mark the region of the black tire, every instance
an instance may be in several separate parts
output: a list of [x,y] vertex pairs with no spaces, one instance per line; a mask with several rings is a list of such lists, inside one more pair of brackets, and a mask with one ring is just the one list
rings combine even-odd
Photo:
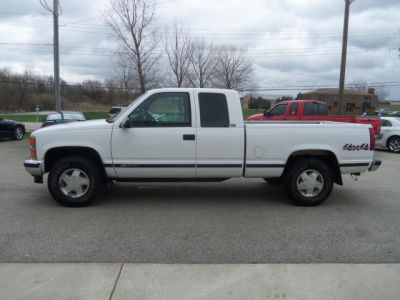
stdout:
[[[287,171],[284,180],[284,188],[289,197],[293,200],[295,204],[302,206],[315,206],[320,204],[328,198],[333,188],[334,178],[333,174],[329,167],[321,160],[312,158],[307,158],[303,159],[299,159],[290,165]],[[306,186],[308,188],[301,189],[302,186]],[[318,186],[313,188],[314,184]],[[304,175],[305,181],[303,178]]]
[[276,178],[263,178],[267,183],[273,185],[277,185],[282,184],[282,178],[278,177]]
[[395,153],[400,153],[400,137],[398,136],[393,136],[395,137],[391,137],[387,142],[387,147],[390,152]]
[[23,127],[21,126],[16,126],[13,130],[13,139],[16,140],[22,140],[24,137],[25,132]]
[[[50,170],[48,178],[48,188],[50,193],[59,204],[69,207],[78,207],[87,206],[96,196],[101,186],[102,180],[101,171],[98,165],[90,159],[79,156],[69,156],[57,161]],[[73,191],[67,195],[65,190],[69,186],[60,178],[63,176],[72,177],[76,179],[78,178],[86,181],[89,185],[83,185],[79,184],[83,194]],[[74,176],[72,170],[80,170],[79,176]]]

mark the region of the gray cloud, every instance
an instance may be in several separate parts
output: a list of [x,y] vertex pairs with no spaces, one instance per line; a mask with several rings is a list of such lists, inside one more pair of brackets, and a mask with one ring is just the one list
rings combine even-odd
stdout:
[[[242,0],[219,1],[209,0],[172,0],[162,1],[157,10],[157,25],[163,30],[170,27],[176,20],[186,25],[194,36],[202,37],[216,44],[232,44],[248,49],[249,55],[254,62],[258,87],[272,87],[335,84],[339,76],[339,72],[344,3],[342,0],[247,0],[244,4]],[[394,48],[400,46],[400,4],[398,0],[357,0],[351,6],[347,82],[363,80],[373,82],[396,81],[400,76],[400,60]],[[96,78],[101,79],[114,75],[111,53],[108,49],[115,49],[117,45],[110,35],[109,29],[104,26],[103,14],[108,0],[61,0],[64,15],[60,16],[61,67],[61,76],[68,81],[77,81]],[[1,0],[0,5],[0,40],[4,43],[52,43],[52,16],[46,15],[38,0]],[[0,44],[0,67],[8,67],[18,70],[28,67],[42,74],[52,74],[52,50],[50,46],[40,45],[11,45]],[[392,88],[390,97],[400,99],[400,89]],[[292,91],[283,91],[283,93],[297,93]]]

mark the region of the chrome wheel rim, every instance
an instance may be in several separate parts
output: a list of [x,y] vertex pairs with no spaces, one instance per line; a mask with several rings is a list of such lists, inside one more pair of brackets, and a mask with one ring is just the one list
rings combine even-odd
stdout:
[[23,135],[23,131],[22,129],[18,127],[18,128],[15,129],[15,137],[18,139],[22,139]]
[[73,198],[78,198],[86,194],[89,189],[90,185],[90,181],[88,176],[83,170],[75,168],[71,168],[63,172],[60,177],[59,182],[60,189],[64,195]]
[[394,138],[396,139],[392,139],[389,144],[389,149],[394,152],[400,152],[400,139]]
[[317,171],[312,169],[308,169],[308,170],[303,171],[298,177],[296,182],[297,188],[301,195],[309,198],[310,197],[314,197],[318,195],[322,190],[324,186],[324,181],[322,175]]

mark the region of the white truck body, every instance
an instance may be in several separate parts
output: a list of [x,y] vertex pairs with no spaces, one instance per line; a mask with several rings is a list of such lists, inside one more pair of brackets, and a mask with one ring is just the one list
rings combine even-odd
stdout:
[[[360,173],[380,166],[373,157],[373,152],[370,148],[373,137],[370,132],[370,125],[324,122],[244,122],[238,93],[232,90],[212,89],[191,89],[173,88],[148,91],[136,100],[111,123],[100,120],[63,124],[37,130],[31,135],[35,140],[36,157],[27,159],[25,165],[27,171],[37,178],[50,171],[55,159],[49,159],[48,154],[53,152],[75,155],[80,148],[95,150],[100,159],[107,178],[116,180],[133,179],[149,180],[154,179],[222,179],[242,176],[247,177],[277,178],[282,175],[290,160],[296,157],[317,157],[327,155],[335,159],[341,174],[352,173]],[[184,105],[188,111],[182,112],[182,105],[177,106],[176,112],[165,114],[143,112],[147,101],[152,103],[173,97],[179,97],[184,94],[188,102]],[[223,103],[225,98],[226,106],[207,111],[211,116],[206,125],[206,108],[204,104],[204,116],[201,115],[200,97],[209,105],[213,106],[212,97],[218,97],[215,103]],[[218,122],[218,110],[227,110],[228,123],[212,125],[211,122]],[[163,118],[185,118],[191,122],[184,123],[162,123]],[[142,124],[134,118],[145,120]],[[341,183],[341,179],[335,182]]]

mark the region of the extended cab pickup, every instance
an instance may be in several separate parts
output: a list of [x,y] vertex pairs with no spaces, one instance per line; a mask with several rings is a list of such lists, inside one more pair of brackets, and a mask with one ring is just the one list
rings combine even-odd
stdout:
[[292,121],[303,120],[343,122],[365,124],[371,124],[373,127],[375,135],[379,134],[381,129],[380,119],[376,117],[359,117],[342,115],[338,116],[328,115],[329,110],[327,104],[321,101],[311,100],[293,100],[291,101],[284,101],[280,102],[269,110],[264,112],[264,114],[259,114],[253,115],[247,118],[248,121]]
[[342,174],[352,173],[358,175],[362,172],[376,170],[381,162],[374,159],[375,138],[371,127],[366,125],[314,121],[298,122],[244,122],[238,93],[231,90],[209,89],[176,89],[153,90],[146,92],[111,121],[99,120],[71,123],[39,129],[30,135],[30,156],[24,163],[26,169],[38,183],[43,182],[43,174],[48,172],[48,187],[51,194],[60,204],[68,206],[86,206],[96,195],[102,185],[109,180],[122,181],[219,181],[235,177],[263,178],[270,183],[281,182],[290,198],[299,205],[312,206],[322,202],[330,195],[334,183],[342,184]]

